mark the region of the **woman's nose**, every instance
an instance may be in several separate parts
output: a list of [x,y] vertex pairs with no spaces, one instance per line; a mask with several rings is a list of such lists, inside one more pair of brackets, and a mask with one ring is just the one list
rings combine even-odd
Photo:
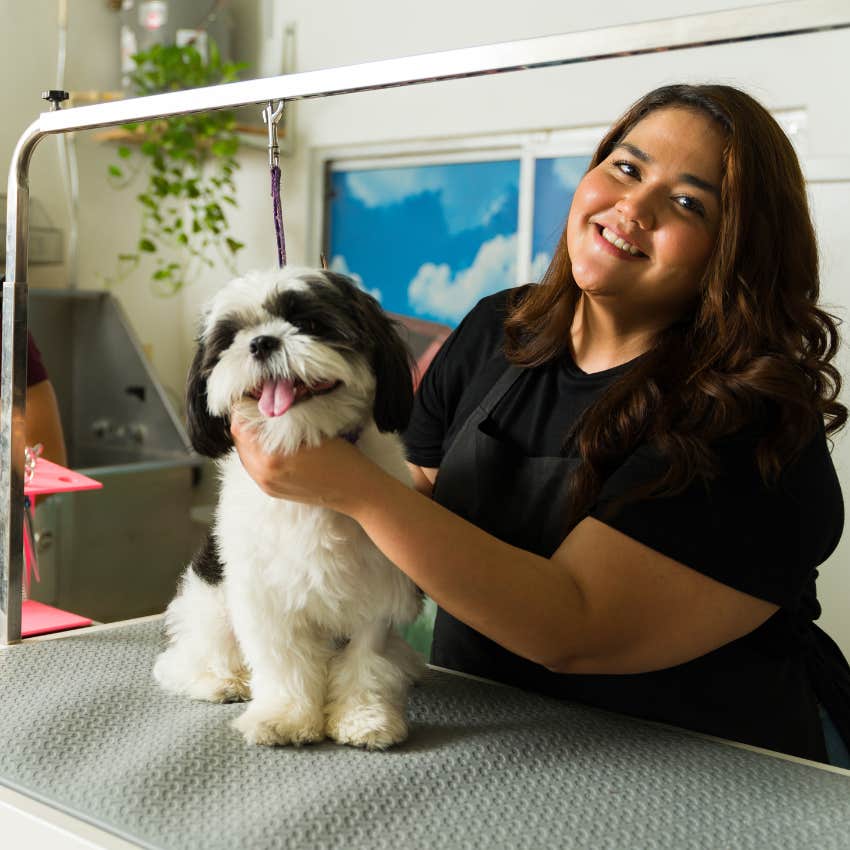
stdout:
[[641,230],[650,230],[654,228],[656,221],[655,201],[652,191],[644,187],[638,186],[622,196],[615,206],[615,210],[627,221],[635,223]]

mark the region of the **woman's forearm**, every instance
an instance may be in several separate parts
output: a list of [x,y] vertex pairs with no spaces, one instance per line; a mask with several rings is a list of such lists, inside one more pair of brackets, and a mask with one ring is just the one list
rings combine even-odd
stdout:
[[580,589],[562,565],[502,542],[374,467],[362,481],[358,495],[339,507],[358,521],[376,545],[433,599],[448,612],[511,651],[549,667],[562,666],[574,646],[578,651],[585,609]]

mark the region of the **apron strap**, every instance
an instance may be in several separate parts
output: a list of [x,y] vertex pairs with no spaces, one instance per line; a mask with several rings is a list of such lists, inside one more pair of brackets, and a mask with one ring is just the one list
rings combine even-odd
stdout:
[[477,410],[481,411],[485,415],[489,416],[507,392],[524,372],[524,368],[513,364],[509,364],[506,369],[477,406]]

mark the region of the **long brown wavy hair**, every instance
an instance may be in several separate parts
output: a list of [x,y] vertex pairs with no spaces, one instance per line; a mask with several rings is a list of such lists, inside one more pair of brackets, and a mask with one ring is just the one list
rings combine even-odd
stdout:
[[[775,485],[784,466],[800,452],[823,422],[828,435],[843,427],[848,411],[837,399],[842,381],[832,361],[838,348],[837,319],[817,306],[819,295],[818,251],[800,165],[786,134],[763,106],[742,91],[723,85],[673,85],[654,90],[634,104],[603,138],[590,163],[589,171],[605,160],[618,142],[651,111],[670,107],[694,110],[716,122],[726,137],[722,156],[721,219],[718,236],[701,281],[700,294],[691,311],[657,336],[653,346],[590,407],[566,436],[582,459],[571,485],[571,525],[587,514],[607,477],[640,445],[648,442],[670,463],[664,476],[626,497],[630,499],[681,492],[697,475],[709,480],[716,472],[712,444],[756,422],[761,428],[755,457],[764,482]],[[510,362],[533,368],[567,352],[573,317],[582,292],[573,278],[565,227],[551,262],[540,284],[517,291],[506,322],[506,352]]]

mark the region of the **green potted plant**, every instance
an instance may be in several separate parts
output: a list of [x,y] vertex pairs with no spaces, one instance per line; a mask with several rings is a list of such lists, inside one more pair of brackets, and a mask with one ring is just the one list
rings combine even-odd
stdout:
[[[108,165],[108,179],[117,189],[131,186],[140,171],[146,170],[148,184],[136,197],[141,206],[141,230],[134,250],[119,254],[116,279],[123,279],[138,266],[143,256],[151,256],[157,261],[152,281],[156,292],[165,295],[177,293],[193,276],[199,265],[215,266],[209,250],[213,248],[233,273],[236,255],[244,244],[228,235],[228,207],[236,207],[234,172],[239,167],[236,156],[240,145],[233,111],[222,110],[125,125],[122,143],[117,148],[118,161]],[[132,57],[135,67],[131,79],[136,95],[146,95],[235,81],[244,65],[223,61],[215,44],[211,41],[205,58],[194,45],[156,45]]]

